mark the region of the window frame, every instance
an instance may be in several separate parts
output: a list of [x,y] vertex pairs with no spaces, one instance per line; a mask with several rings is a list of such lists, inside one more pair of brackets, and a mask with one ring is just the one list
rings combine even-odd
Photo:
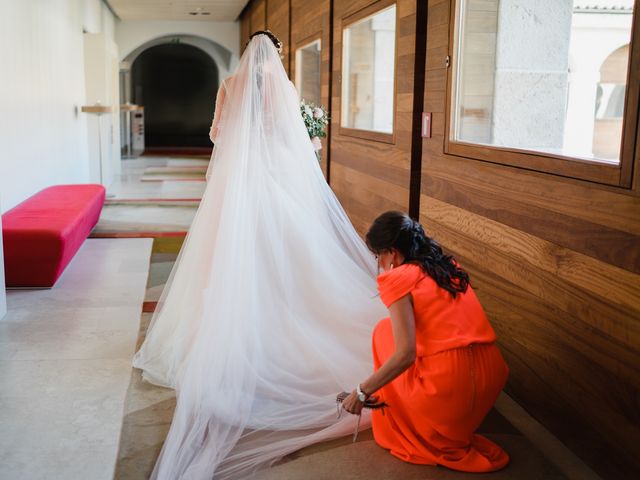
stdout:
[[[397,96],[398,46],[399,18],[397,0],[379,0],[359,10],[351,13],[341,18],[340,23],[340,44],[339,73],[338,77],[339,81],[340,101],[338,107],[338,113],[333,115],[337,119],[338,135],[351,137],[383,143],[392,144],[396,144],[397,122]],[[388,8],[395,5],[396,10],[395,21],[394,56],[394,76],[393,99],[393,127],[391,133],[382,132],[358,129],[342,126],[342,106],[345,99],[343,98],[342,89],[344,57],[344,39],[345,31],[349,26]]]
[[297,83],[299,74],[297,66],[298,50],[306,47],[316,42],[320,42],[320,86],[321,88],[320,97],[322,97],[322,56],[323,52],[322,31],[318,31],[311,35],[310,35],[295,43],[293,50],[292,48],[293,66],[293,71],[294,83],[300,95],[301,92]]
[[640,144],[638,124],[640,105],[640,38],[636,35],[640,26],[638,11],[640,0],[635,0],[631,29],[627,77],[621,135],[620,160],[618,164],[613,164],[582,158],[524,149],[477,144],[451,139],[454,119],[458,34],[461,0],[452,0],[449,21],[449,40],[445,116],[444,153],[450,155],[570,178],[619,187],[632,188],[634,156],[636,146]]

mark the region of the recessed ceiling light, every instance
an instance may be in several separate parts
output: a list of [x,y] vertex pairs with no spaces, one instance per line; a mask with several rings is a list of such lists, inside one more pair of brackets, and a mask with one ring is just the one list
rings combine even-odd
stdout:
[[207,11],[203,11],[203,8],[201,7],[197,7],[195,10],[188,12],[188,14],[193,16],[200,15],[211,15],[211,13]]

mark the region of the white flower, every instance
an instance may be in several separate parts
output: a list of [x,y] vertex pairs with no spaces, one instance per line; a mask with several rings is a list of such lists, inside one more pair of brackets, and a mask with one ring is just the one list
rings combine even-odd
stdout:
[[322,145],[321,141],[319,137],[316,136],[311,139],[315,151],[318,151],[322,149]]
[[313,116],[313,112],[311,108],[310,107],[305,105],[304,110],[305,110],[305,114],[310,117]]
[[318,119],[322,118],[324,114],[323,110],[321,108],[317,107],[313,110],[313,118]]

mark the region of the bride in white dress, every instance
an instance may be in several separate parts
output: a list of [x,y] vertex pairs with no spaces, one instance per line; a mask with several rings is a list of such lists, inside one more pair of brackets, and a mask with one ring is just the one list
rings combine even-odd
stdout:
[[[354,416],[336,417],[335,395],[342,390],[351,391],[372,369],[370,342],[373,325],[386,314],[375,289],[376,263],[324,179],[300,113],[297,94],[285,72],[270,31],[253,35],[232,78],[222,83],[224,101],[212,133],[216,139],[202,201],[162,295],[143,344],[133,360],[147,381],[176,389],[177,404],[171,427],[151,478],[164,479],[243,478],[287,454],[313,443],[346,435],[354,428]],[[363,417],[361,428],[368,427],[368,418]]]

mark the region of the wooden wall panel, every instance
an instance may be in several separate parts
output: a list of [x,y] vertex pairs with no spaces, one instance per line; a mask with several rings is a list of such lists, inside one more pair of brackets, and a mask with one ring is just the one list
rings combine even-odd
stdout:
[[[330,110],[330,84],[331,68],[330,64],[331,54],[331,0],[291,0],[291,30],[290,79],[295,80],[295,53],[297,49],[318,38],[321,40],[321,63],[320,67],[321,83],[321,104]],[[323,145],[321,162],[321,166],[326,178],[329,178],[329,148],[332,129],[328,128],[328,137],[322,140]]]
[[343,21],[355,13],[375,4],[383,8],[390,2],[375,2],[368,0],[335,1],[333,16],[333,35],[332,96],[331,185],[357,229],[363,234],[374,218],[384,211],[393,209],[407,211],[409,207],[413,110],[416,19],[416,1],[398,0],[396,4],[396,62],[395,85],[395,143],[386,143],[340,134],[342,43]]
[[[415,77],[425,84],[423,110],[432,113],[432,137],[422,139],[420,191],[420,218],[429,233],[460,260],[471,274],[472,282],[498,334],[501,347],[512,372],[506,391],[606,478],[625,479],[640,466],[640,170],[640,139],[636,145],[634,189],[626,190],[523,169],[444,154],[448,70],[445,60],[451,49],[450,17],[454,0],[428,0],[426,69],[423,80],[415,71],[417,1],[397,0],[396,133],[394,143],[384,143],[340,134],[342,19],[374,4],[387,5],[387,0],[340,0],[264,0],[251,2],[242,16],[241,36],[266,26],[284,40],[291,79],[295,78],[295,49],[318,37],[322,39],[321,76],[322,102],[331,109],[332,120],[329,142],[324,143],[322,167],[357,230],[364,233],[375,216],[388,209],[409,210],[412,139],[414,104]],[[493,9],[495,0],[483,0]]]
[[244,51],[250,36],[251,32],[251,14],[250,10],[245,10],[240,18],[240,49],[241,55]]
[[266,0],[254,0],[251,5],[251,33],[252,33],[258,30],[266,30]]
[[275,34],[283,42],[283,49],[282,53],[283,59],[283,64],[288,74],[290,73],[290,0],[267,0],[266,7],[266,22],[267,28]]
[[[423,139],[422,181],[420,217],[428,232],[467,267],[479,296],[499,336],[499,341],[511,370],[507,392],[606,478],[628,478],[632,470],[640,468],[640,209],[638,183],[632,191],[444,154],[447,83],[446,55],[450,53],[450,14],[453,10],[453,0],[429,0],[424,110],[433,112],[432,137]],[[640,169],[637,154],[635,172]]]

